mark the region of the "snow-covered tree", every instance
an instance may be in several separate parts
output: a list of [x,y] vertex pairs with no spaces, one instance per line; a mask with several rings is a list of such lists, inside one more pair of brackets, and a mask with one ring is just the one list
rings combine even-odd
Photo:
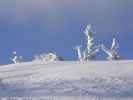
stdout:
[[83,52],[79,49],[82,47],[78,46],[75,48],[77,52],[78,56],[78,60],[80,61],[84,61],[93,60],[96,55],[99,51],[100,50],[100,46],[99,45],[95,46],[93,35],[93,33],[91,29],[91,25],[87,25],[87,26],[84,32],[86,36],[86,43],[87,41],[85,49]]
[[82,61],[83,60],[82,55],[80,48],[82,48],[80,46],[76,46],[75,49],[77,52],[79,62],[80,61]]
[[13,50],[12,55],[14,57],[10,58],[11,60],[14,64],[23,62],[23,57],[21,56],[17,56],[17,52],[15,50],[14,52]]
[[120,55],[119,57],[117,50],[119,48],[119,44],[117,40],[115,39],[117,38],[113,38],[112,45],[110,48],[111,49],[106,48],[103,44],[101,46],[102,50],[108,55],[107,59],[110,60],[116,60],[120,59]]
[[59,56],[58,58],[56,54],[52,53],[46,53],[48,54],[44,53],[36,56],[35,55],[35,59],[32,61],[40,61],[47,62],[51,62],[55,61],[60,60]]
[[87,25],[87,26],[84,32],[86,36],[87,40],[87,42],[85,50],[83,53],[83,59],[86,60],[92,60],[96,55],[98,51],[99,53],[100,47],[101,46],[95,46],[94,43],[93,33],[91,29],[91,25]]

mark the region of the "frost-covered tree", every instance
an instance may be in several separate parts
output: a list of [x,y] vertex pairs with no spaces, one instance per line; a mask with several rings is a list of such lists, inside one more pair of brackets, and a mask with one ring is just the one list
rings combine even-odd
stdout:
[[35,55],[35,59],[32,61],[40,61],[47,62],[51,62],[55,61],[60,60],[59,56],[58,58],[56,54],[52,53],[46,53],[48,54],[44,53],[36,56]]
[[85,50],[83,53],[83,59],[86,60],[92,60],[96,55],[98,51],[99,53],[100,47],[101,46],[95,46],[94,43],[93,33],[91,29],[91,25],[87,25],[87,26],[84,32],[86,36],[87,40],[87,42]]
[[99,51],[100,50],[100,46],[95,46],[94,42],[93,33],[91,29],[91,25],[87,25],[87,26],[84,32],[86,36],[86,43],[87,41],[85,49],[82,53],[80,49],[82,47],[78,46],[75,48],[77,52],[78,56],[78,60],[80,61],[84,61],[93,60],[96,55]]
[[107,59],[110,60],[116,60],[120,59],[120,55],[119,57],[117,49],[119,48],[119,44],[117,40],[115,39],[117,38],[113,38],[112,45],[110,48],[111,49],[106,48],[103,44],[101,46],[102,50],[108,55]]
[[79,62],[80,61],[82,61],[83,60],[82,55],[80,48],[82,48],[80,46],[76,46],[75,49],[77,52]]
[[11,60],[14,64],[23,62],[23,57],[21,56],[17,56],[17,52],[15,50],[14,52],[13,50],[12,55],[14,57],[10,58]]

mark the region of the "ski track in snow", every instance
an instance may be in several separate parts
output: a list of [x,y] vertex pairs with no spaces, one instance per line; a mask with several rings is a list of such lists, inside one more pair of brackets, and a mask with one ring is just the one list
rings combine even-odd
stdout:
[[69,100],[80,100],[81,96],[83,100],[132,100],[133,98],[133,77],[132,79],[133,73],[133,61],[114,61],[110,62],[104,61],[82,62],[84,63],[78,62],[66,62],[61,62],[44,63],[40,62],[29,62],[17,64],[13,64],[0,67],[0,95],[1,97],[6,96],[23,96],[48,96],[52,99],[57,100],[63,100],[60,98],[64,97],[64,99]]

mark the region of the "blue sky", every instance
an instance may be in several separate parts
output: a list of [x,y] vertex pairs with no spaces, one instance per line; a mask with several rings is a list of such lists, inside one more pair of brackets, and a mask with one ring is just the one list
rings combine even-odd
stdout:
[[[77,45],[85,45],[85,36],[83,32],[87,24],[91,24],[94,32],[95,40],[97,44],[104,43],[108,48],[111,44],[112,39],[113,35],[119,39],[121,49],[119,51],[124,58],[131,59],[133,58],[133,48],[132,44],[133,40],[133,0],[0,0],[0,64],[12,63],[9,59],[12,53],[15,49],[19,55],[23,55],[26,60],[31,60],[35,54],[39,54],[45,52],[56,52],[60,56],[72,60],[76,59],[76,54],[73,49]],[[102,52],[97,56],[102,59],[105,57],[105,54]]]

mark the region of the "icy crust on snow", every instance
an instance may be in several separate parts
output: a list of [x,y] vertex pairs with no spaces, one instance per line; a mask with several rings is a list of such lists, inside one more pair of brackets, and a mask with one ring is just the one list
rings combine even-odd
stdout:
[[132,79],[133,73],[133,61],[120,61],[108,62],[103,61],[99,62],[82,62],[84,63],[78,62],[60,62],[44,63],[40,62],[36,63],[27,63],[17,64],[2,66],[0,68],[0,96],[88,96],[115,97],[133,97],[133,77]]

